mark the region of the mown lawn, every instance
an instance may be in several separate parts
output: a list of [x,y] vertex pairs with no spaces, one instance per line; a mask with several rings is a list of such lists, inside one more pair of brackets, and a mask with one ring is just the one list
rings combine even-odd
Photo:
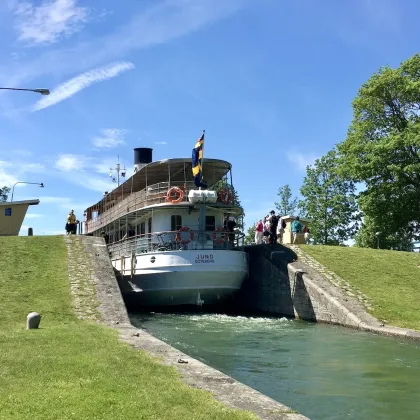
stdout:
[[[215,400],[209,393],[191,388],[182,383],[175,369],[163,365],[143,352],[134,350],[118,341],[117,333],[109,328],[85,321],[78,320],[74,315],[67,275],[67,252],[63,237],[1,237],[0,242],[0,309],[0,419],[39,420],[55,419],[172,419],[255,419],[250,413],[231,410]],[[42,313],[40,330],[26,330],[26,315],[33,310]]]
[[338,275],[372,299],[373,307],[371,314],[379,319],[387,321],[390,325],[420,330],[420,253],[415,253],[348,247],[318,246],[302,246],[302,249],[326,267]]

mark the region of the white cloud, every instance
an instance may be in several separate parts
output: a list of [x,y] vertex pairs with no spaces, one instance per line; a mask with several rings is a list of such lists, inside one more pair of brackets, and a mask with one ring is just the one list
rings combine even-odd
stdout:
[[88,71],[65,82],[52,91],[49,96],[45,96],[36,103],[33,107],[33,111],[37,111],[56,104],[70,97],[93,84],[110,79],[121,73],[134,68],[134,64],[129,62],[115,62],[106,66]]
[[75,203],[72,199],[68,197],[48,196],[42,196],[44,197],[39,197],[41,205],[42,204],[54,204],[60,207],[61,208],[66,209],[69,211],[71,209],[81,212],[91,205],[91,203],[81,203],[79,202]]
[[62,38],[67,37],[80,30],[88,20],[89,8],[77,6],[78,0],[45,0],[38,6],[33,5],[28,1],[21,1],[15,0],[10,3],[10,7],[16,17],[16,29],[18,33],[18,40],[28,42],[34,44],[49,44],[57,42]]
[[[83,155],[65,154],[60,154],[55,163],[55,167],[60,171],[58,175],[66,181],[90,190],[103,193],[105,191],[110,190],[117,186],[112,181],[108,174],[111,167],[115,167],[116,163],[116,160],[107,159],[100,161]],[[95,173],[101,174],[98,177]],[[120,168],[124,168],[122,164]],[[106,173],[106,175],[101,175]]]
[[50,50],[38,55],[36,59],[29,59],[25,62],[0,64],[0,74],[3,73],[3,84],[11,86],[29,82],[44,75],[74,72],[81,72],[90,67],[99,65],[106,60],[117,60],[135,50],[149,48],[153,46],[163,44],[201,29],[212,23],[230,16],[251,2],[247,0],[193,0],[167,0],[160,2],[150,2],[151,6],[146,10],[131,16],[131,20],[122,23],[116,30],[101,37],[92,38],[88,41],[82,42],[75,47]]
[[22,156],[28,156],[32,155],[32,152],[28,150],[20,149],[14,149],[16,150],[12,150],[12,153]]
[[45,172],[45,168],[46,169],[44,165],[39,163],[26,163],[28,164],[23,164],[24,168],[27,172],[36,173],[41,173]]
[[77,179],[77,177],[74,181],[81,186],[90,190],[103,193],[103,192],[112,190],[111,189],[111,188],[115,188],[117,185],[109,181],[109,179],[95,178],[91,176],[90,175],[88,179]]
[[164,145],[169,144],[165,141],[157,141],[159,142],[155,142],[154,144],[159,145]]
[[82,155],[66,154],[61,154],[55,163],[55,167],[61,171],[67,172],[83,170],[87,166],[88,158]]
[[287,152],[287,157],[290,162],[295,165],[295,166],[298,170],[302,171],[306,170],[306,167],[314,164],[315,160],[319,159],[319,156],[318,156],[311,154],[305,154],[298,152]]
[[126,130],[114,128],[110,128],[102,130],[102,136],[96,137],[92,140],[92,144],[97,148],[113,148],[119,145],[125,144],[123,137],[126,132]]
[[40,214],[33,213],[29,213],[27,214],[26,214],[25,218],[29,219],[40,218],[43,216]]
[[16,183],[18,180],[15,174],[11,173],[11,171],[7,170],[3,167],[0,164],[0,187],[1,189],[4,185],[5,186],[11,187],[14,183]]
[[[30,163],[19,160],[20,161],[0,161],[0,188],[4,186],[12,187],[16,182],[21,181],[28,174],[33,173],[37,173],[37,174],[45,172],[45,165],[38,163]],[[18,184],[17,187],[24,186],[26,184]],[[38,179],[33,182],[38,182]]]

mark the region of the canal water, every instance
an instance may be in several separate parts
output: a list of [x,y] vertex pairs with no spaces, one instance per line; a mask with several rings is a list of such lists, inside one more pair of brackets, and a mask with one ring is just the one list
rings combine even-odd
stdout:
[[151,313],[147,314],[131,314],[132,323],[183,352],[229,375],[314,420],[336,420],[347,419],[366,420],[397,419],[408,420],[420,418],[420,344],[417,342],[385,337],[339,327],[287,319],[220,315],[214,314],[178,314]]

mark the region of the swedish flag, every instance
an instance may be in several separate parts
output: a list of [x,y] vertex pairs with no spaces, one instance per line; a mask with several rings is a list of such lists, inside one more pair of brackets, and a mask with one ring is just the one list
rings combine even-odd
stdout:
[[194,182],[197,187],[200,187],[204,186],[202,182],[202,162],[203,154],[204,140],[205,130],[197,141],[192,151],[192,173],[194,178]]

